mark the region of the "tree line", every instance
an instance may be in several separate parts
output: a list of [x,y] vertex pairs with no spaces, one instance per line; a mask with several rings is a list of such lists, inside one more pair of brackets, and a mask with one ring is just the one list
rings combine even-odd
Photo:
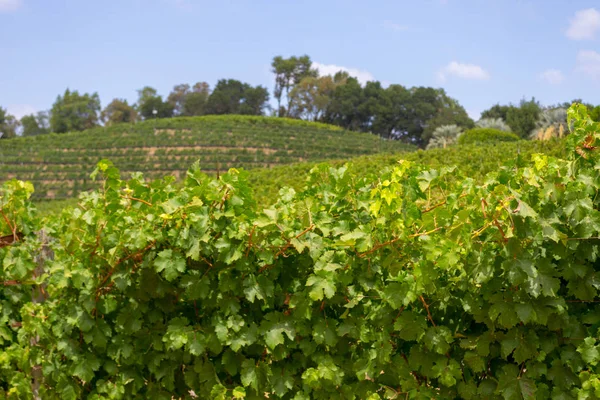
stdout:
[[[31,136],[53,132],[58,133],[85,130],[102,124],[108,126],[120,123],[133,123],[154,118],[220,114],[268,115],[329,123],[351,130],[376,134],[384,138],[400,140],[422,146],[430,144],[436,129],[455,125],[458,131],[474,128],[476,124],[457,100],[447,95],[444,89],[428,87],[406,87],[397,83],[384,87],[379,81],[370,81],[363,84],[343,70],[331,75],[321,75],[307,55],[286,58],[279,56],[273,58],[271,65],[275,80],[273,95],[276,106],[271,107],[269,91],[261,85],[255,86],[233,79],[220,79],[212,90],[207,82],[177,84],[165,99],[154,87],[147,86],[139,90],[137,103],[131,105],[124,99],[113,99],[103,110],[97,93],[83,93],[68,89],[57,98],[50,110],[24,116],[19,120],[0,107],[0,126],[1,138],[11,138],[18,135]],[[565,108],[578,100],[545,107],[533,98],[516,104],[501,105],[497,104],[482,112],[482,120],[499,120],[520,137],[528,137],[539,124],[545,111]],[[587,104],[593,119],[600,120],[600,107]]]

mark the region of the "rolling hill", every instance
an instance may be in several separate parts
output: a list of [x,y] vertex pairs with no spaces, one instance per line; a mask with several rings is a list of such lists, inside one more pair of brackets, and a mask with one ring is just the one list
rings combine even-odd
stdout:
[[[523,166],[529,163],[533,154],[540,153],[552,156],[566,158],[566,151],[564,139],[555,139],[548,141],[531,141],[523,140],[516,142],[501,142],[493,144],[465,145],[457,145],[442,149],[420,150],[398,154],[391,153],[361,156],[351,159],[328,160],[326,164],[337,168],[348,163],[349,173],[360,178],[369,176],[373,179],[378,179],[375,175],[380,174],[383,168],[396,164],[401,160],[411,161],[435,169],[439,169],[443,167],[456,167],[450,179],[472,178],[480,181],[489,173],[496,171],[502,166]],[[268,169],[258,169],[251,171],[250,180],[255,191],[255,196],[259,204],[268,205],[278,198],[278,191],[283,187],[290,187],[298,191],[302,190],[306,184],[306,180],[311,169],[321,164],[317,162],[305,162]]]
[[150,179],[170,175],[181,178],[192,163],[199,159],[203,170],[209,173],[217,173],[233,167],[249,169],[260,168],[269,168],[301,162],[312,162],[333,159],[347,159],[358,156],[386,152],[414,150],[412,146],[390,141],[384,141],[373,135],[345,131],[335,126],[290,119],[228,115],[165,119],[97,128],[85,131],[62,134],[53,134],[0,141],[0,182],[14,178],[31,181],[36,189],[33,199],[66,199],[75,196],[81,191],[95,188],[95,183],[88,177],[100,159],[110,159],[123,173],[141,171]]

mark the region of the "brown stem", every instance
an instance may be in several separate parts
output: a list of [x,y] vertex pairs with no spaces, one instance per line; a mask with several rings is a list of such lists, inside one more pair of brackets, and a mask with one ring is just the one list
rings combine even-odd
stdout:
[[14,226],[13,226],[8,218],[4,212],[4,211],[1,207],[0,209],[0,213],[3,217],[8,226],[11,231],[13,236],[14,242],[18,241],[18,235],[16,231],[16,222]]
[[142,199],[137,198],[128,196],[121,196],[122,198],[126,199],[140,202],[149,206],[153,206],[153,204]]
[[420,295],[419,298],[423,304],[425,308],[427,313],[428,319],[432,324],[435,328],[436,326],[436,325],[434,321],[430,312],[429,306],[426,302],[422,295]]
[[[287,244],[278,251],[274,257],[274,261],[292,246],[292,240],[297,239],[298,239],[305,234],[314,229],[315,226],[316,225],[312,224],[300,233],[296,235],[293,239],[288,239]],[[267,269],[273,265],[268,264],[264,266],[259,269],[258,273],[262,273],[263,272]]]
[[102,280],[100,284],[96,290],[96,296],[104,286],[108,280],[116,270],[117,267],[124,262],[132,258],[138,257],[151,248],[156,244],[156,241],[153,241],[140,251],[134,254],[131,254],[118,260],[108,273]]

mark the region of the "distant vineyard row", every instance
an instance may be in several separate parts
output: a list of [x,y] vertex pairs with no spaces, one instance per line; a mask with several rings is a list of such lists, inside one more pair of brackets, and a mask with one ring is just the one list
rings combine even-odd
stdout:
[[200,161],[203,170],[212,172],[223,171],[233,167],[251,169],[277,166],[299,162],[346,158],[383,152],[413,150],[411,146],[392,141],[384,141],[372,135],[344,131],[337,127],[324,124],[278,118],[230,116],[208,116],[204,117],[165,119],[134,124],[92,129],[85,132],[59,135],[52,134],[0,142],[0,179],[14,178],[36,182],[36,192],[33,198],[42,199],[47,198],[60,199],[74,196],[80,191],[96,188],[89,177],[94,165],[101,159],[110,158],[123,171],[144,171],[150,178],[172,174],[177,176],[195,161]]

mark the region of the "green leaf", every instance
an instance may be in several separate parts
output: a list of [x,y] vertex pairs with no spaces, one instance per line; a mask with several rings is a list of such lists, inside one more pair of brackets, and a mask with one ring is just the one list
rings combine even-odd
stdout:
[[245,388],[239,386],[233,389],[233,398],[236,399],[243,399],[246,397],[246,393]]
[[586,337],[581,345],[577,348],[577,352],[581,354],[583,360],[587,363],[592,365],[596,365],[600,359],[600,353],[596,344],[596,339],[591,337]]
[[450,343],[454,341],[451,332],[447,327],[443,326],[437,326],[428,328],[423,340],[427,348],[436,352],[439,354],[445,354],[449,351],[450,347]]
[[76,376],[85,382],[90,382],[94,377],[94,371],[97,371],[100,367],[100,362],[95,358],[85,358],[77,363],[76,362],[75,366],[73,370],[73,375]]
[[419,340],[424,335],[427,328],[427,322],[426,317],[411,311],[403,311],[394,324],[394,329],[399,331],[399,335],[403,340],[412,341]]
[[329,279],[314,275],[310,275],[306,283],[306,286],[312,287],[309,293],[310,298],[315,301],[323,300],[324,297],[328,298],[332,298],[335,293],[335,284]]
[[172,281],[176,279],[179,275],[185,272],[186,268],[186,263],[184,259],[179,252],[175,252],[171,249],[167,249],[160,252],[154,262],[155,267],[157,272],[162,273],[167,281]]
[[242,362],[241,378],[242,384],[246,387],[252,387],[256,391],[258,391],[258,381],[257,368],[253,359],[247,359]]
[[204,336],[198,333],[193,333],[191,338],[188,336],[187,345],[188,350],[193,356],[198,356],[202,355],[205,351],[204,340]]

